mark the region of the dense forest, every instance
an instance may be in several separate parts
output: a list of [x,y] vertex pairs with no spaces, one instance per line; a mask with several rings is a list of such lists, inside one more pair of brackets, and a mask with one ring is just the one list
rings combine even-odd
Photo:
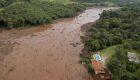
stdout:
[[[29,25],[35,25],[47,23],[51,22],[53,20],[60,18],[71,17],[76,15],[77,13],[85,8],[84,5],[76,3],[73,3],[68,0],[37,0],[0,0],[0,26],[1,28],[5,28],[10,29],[16,27],[21,27]],[[62,2],[64,3],[61,3]]]
[[115,50],[115,54],[113,54],[113,55],[107,63],[107,66],[113,75],[113,80],[140,80],[140,67],[139,63],[130,62],[128,59],[127,54],[129,52],[134,51],[138,53],[137,55],[140,55],[139,52],[140,54],[140,4],[135,4],[130,5],[130,4],[118,10],[105,11],[100,15],[100,19],[95,23],[89,31],[89,33],[84,39],[86,50],[90,52],[94,52],[105,49],[111,46],[117,46],[117,48]]
[[3,28],[8,29],[21,27],[31,25],[35,25],[49,23],[54,20],[60,18],[71,17],[76,15],[77,13],[78,12],[83,10],[87,4],[86,5],[84,4],[85,2],[90,3],[92,3],[91,2],[96,4],[97,3],[101,3],[101,6],[105,6],[109,5],[112,6],[117,3],[125,3],[127,1],[132,3],[139,0],[122,0],[124,1],[116,0],[0,0],[0,28]]
[[[78,12],[83,10],[84,8],[85,10],[85,6],[92,6],[90,5],[92,4],[88,5],[84,3],[93,3],[94,5],[101,6],[109,6],[107,5],[113,6],[118,3],[124,3],[129,2],[130,3],[135,2],[140,0],[0,0],[0,28],[9,29],[14,28],[24,27],[32,25],[37,25],[42,24],[49,23],[56,19],[61,18],[71,17],[76,15],[77,13]],[[99,3],[101,4],[98,4]]]

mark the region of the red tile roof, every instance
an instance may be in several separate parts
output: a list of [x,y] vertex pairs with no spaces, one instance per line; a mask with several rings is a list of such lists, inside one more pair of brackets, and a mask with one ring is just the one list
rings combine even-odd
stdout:
[[96,77],[97,80],[111,80],[111,75],[107,69],[103,67],[102,63],[100,61],[92,60],[91,59],[92,64]]
[[104,67],[103,66],[99,61],[93,60],[92,59],[92,64],[94,71],[104,71]]

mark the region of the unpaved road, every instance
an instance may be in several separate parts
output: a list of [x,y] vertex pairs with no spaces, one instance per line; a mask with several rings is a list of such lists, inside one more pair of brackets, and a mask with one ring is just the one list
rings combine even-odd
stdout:
[[59,20],[54,23],[48,25],[44,25],[37,27],[32,28],[18,31],[14,30],[3,32],[0,33],[0,80],[87,80],[87,79],[89,75],[86,69],[82,65],[78,63],[79,59],[79,55],[84,46],[81,42],[80,37],[81,32],[80,30],[81,26],[85,24],[91,22],[95,22],[98,18],[99,20],[99,13],[100,13],[104,10],[111,9],[109,8],[91,8],[93,9],[88,9],[86,10],[78,16],[74,18],[68,19]]

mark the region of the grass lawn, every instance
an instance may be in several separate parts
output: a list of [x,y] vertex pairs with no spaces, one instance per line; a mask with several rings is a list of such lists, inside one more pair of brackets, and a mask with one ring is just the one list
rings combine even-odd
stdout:
[[112,46],[107,48],[100,51],[100,54],[102,58],[104,66],[105,65],[106,65],[108,61],[109,61],[113,54],[115,54],[115,50],[117,46],[116,44],[116,46]]
[[112,56],[115,52],[115,50],[117,46],[112,46],[110,47],[109,47],[100,51],[101,54],[100,54],[102,57],[107,56]]

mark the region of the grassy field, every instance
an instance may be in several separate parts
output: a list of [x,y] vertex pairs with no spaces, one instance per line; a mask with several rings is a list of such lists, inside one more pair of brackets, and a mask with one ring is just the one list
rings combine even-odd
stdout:
[[112,56],[115,52],[115,50],[117,46],[112,46],[110,47],[109,47],[100,51],[102,57],[110,55],[108,56]]

